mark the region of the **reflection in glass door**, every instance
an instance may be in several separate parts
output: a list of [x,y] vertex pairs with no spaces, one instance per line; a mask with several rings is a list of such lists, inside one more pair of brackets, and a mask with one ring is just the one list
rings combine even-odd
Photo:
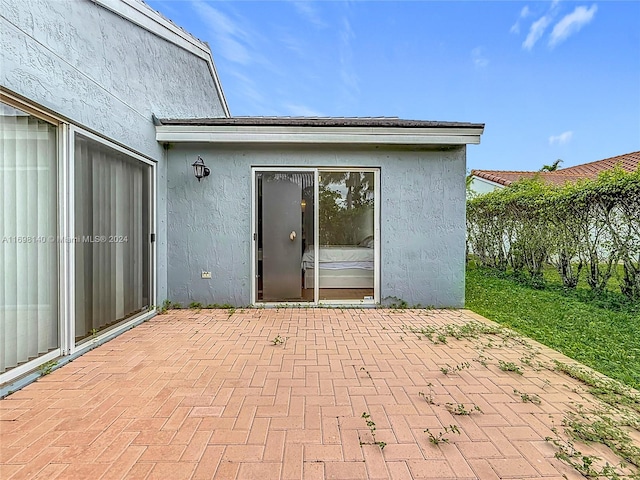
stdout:
[[332,300],[374,301],[375,270],[375,176],[373,171],[344,170],[328,171],[320,170],[319,175],[319,241],[318,258],[319,301]]
[[256,173],[256,246],[257,250],[256,281],[256,300],[266,302],[314,302],[313,285],[309,289],[304,283],[304,263],[303,256],[308,247],[312,247],[314,235],[314,171],[265,171]]

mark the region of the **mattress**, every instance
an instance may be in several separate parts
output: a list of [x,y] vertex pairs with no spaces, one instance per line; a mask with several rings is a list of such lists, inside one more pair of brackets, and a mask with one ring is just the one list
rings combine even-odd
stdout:
[[[321,246],[319,249],[319,258],[320,268],[333,269],[350,268],[373,269],[374,255],[374,249],[365,247],[353,246]],[[302,258],[302,269],[314,268],[314,247],[310,246],[305,251]]]

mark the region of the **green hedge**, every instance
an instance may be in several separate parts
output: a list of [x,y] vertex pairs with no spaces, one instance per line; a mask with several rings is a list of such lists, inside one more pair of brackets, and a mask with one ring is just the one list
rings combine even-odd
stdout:
[[546,184],[539,178],[522,180],[502,189],[468,200],[467,205],[467,234],[468,248],[482,265],[503,271],[509,269],[528,278],[533,284],[545,282],[542,273],[545,264],[550,263],[557,268],[566,287],[575,288],[581,275],[585,275],[588,285],[595,291],[603,291],[612,275],[616,275],[618,263],[622,266],[619,282],[622,293],[631,299],[640,299],[640,170],[630,173],[617,168],[601,174],[597,179],[579,181],[561,186]]

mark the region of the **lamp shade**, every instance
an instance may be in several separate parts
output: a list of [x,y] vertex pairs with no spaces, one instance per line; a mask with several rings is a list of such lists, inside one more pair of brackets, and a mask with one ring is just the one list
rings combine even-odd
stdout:
[[192,164],[194,171],[195,176],[199,181],[210,174],[210,170],[204,163],[203,159],[198,155],[197,161]]

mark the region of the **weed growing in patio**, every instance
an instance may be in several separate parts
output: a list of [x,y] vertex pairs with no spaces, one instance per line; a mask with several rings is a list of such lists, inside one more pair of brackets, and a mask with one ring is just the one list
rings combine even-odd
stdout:
[[504,371],[517,373],[519,375],[523,375],[523,372],[521,368],[513,362],[506,362],[502,360],[499,360],[499,365],[500,370]]
[[[567,441],[559,437],[557,429],[551,428],[556,437],[546,438],[559,449],[555,456],[564,461],[586,476],[611,479],[620,479],[625,473],[627,478],[640,479],[640,447],[631,435],[632,431],[640,432],[640,395],[620,382],[602,376],[576,365],[570,365],[555,361],[555,369],[585,384],[588,392],[601,401],[606,407],[587,410],[580,404],[574,410],[565,414],[562,423],[565,433],[570,437]],[[584,456],[574,447],[573,440],[589,443],[599,443],[606,446],[623,460],[619,466],[603,465],[599,458],[592,456]],[[635,472],[630,471],[635,466]]]
[[417,394],[420,396],[424,398],[427,403],[434,405],[435,403],[434,397],[433,394],[433,385],[432,383],[428,383],[429,391],[428,395],[421,391]]
[[437,327],[429,325],[418,328],[418,327],[404,325],[400,328],[416,335],[418,339],[425,338],[436,344],[446,344],[448,336],[458,340],[467,339],[476,339],[483,335],[498,335],[503,338],[503,343],[510,339],[516,339],[518,335],[502,327],[487,324],[475,321],[471,321],[463,324],[449,324]]
[[555,360],[555,369],[575,379],[580,381],[589,387],[587,391],[607,404],[614,406],[622,405],[627,407],[636,412],[640,413],[640,396],[621,382],[597,375],[592,372],[580,367],[576,365],[569,365]]
[[159,310],[160,315],[161,314],[165,314],[171,307],[171,301],[167,299],[165,299],[162,304],[162,305]]
[[58,363],[54,360],[50,360],[52,361],[47,362],[40,366],[38,370],[41,376],[45,376],[51,373]]
[[[378,445],[382,451],[386,447],[386,442],[380,441],[376,441],[376,426],[375,422],[371,419],[371,415],[366,412],[362,413],[361,418],[365,419],[367,426],[370,430],[373,440],[372,444]],[[361,446],[367,443],[360,441]]]
[[459,428],[455,425],[449,425],[448,427],[444,427],[444,431],[438,433],[434,435],[428,428],[423,431],[429,436],[429,440],[432,444],[437,445],[441,443],[449,443],[449,438],[444,436],[453,433],[460,434]]
[[474,404],[472,408],[471,406],[469,411],[467,408],[464,404],[457,404],[457,405],[450,403],[445,403],[445,407],[448,411],[454,415],[469,415],[474,412],[483,413],[480,407]]
[[272,344],[275,346],[280,345],[284,345],[286,341],[286,337],[283,337],[278,334],[272,341]]
[[488,357],[485,356],[481,354],[476,358],[474,359],[473,360],[481,364],[483,367],[488,368]]
[[541,404],[541,400],[539,396],[535,394],[530,394],[522,392],[514,388],[513,393],[517,395],[520,395],[522,402],[526,403]]
[[638,428],[639,424],[633,425],[634,422],[638,422],[639,418],[614,418],[604,411],[586,411],[579,407],[578,412],[569,412],[562,421],[566,431],[573,439],[589,442],[596,442],[606,445],[626,462],[640,468],[640,447],[636,445],[628,433],[622,427]]
[[385,305],[382,305],[381,308],[387,308],[392,309],[395,311],[402,311],[406,309],[410,308],[409,303],[404,300],[397,297],[389,297],[385,300],[391,301]]
[[447,375],[452,372],[459,372],[465,369],[471,368],[470,367],[470,363],[468,362],[463,362],[459,364],[452,367],[450,364],[446,364],[446,366],[445,367],[441,367],[440,370],[443,374]]
[[[555,453],[555,457],[563,461],[587,478],[593,478],[613,480],[619,480],[622,478],[618,468],[622,469],[626,465],[620,464],[617,468],[606,462],[603,466],[599,457],[592,455],[585,455],[577,449],[571,440],[565,440],[560,437],[556,428],[554,426],[551,430],[555,437],[546,437],[545,440],[553,444],[559,450]],[[633,473],[625,477],[632,479],[640,479],[640,473]]]

